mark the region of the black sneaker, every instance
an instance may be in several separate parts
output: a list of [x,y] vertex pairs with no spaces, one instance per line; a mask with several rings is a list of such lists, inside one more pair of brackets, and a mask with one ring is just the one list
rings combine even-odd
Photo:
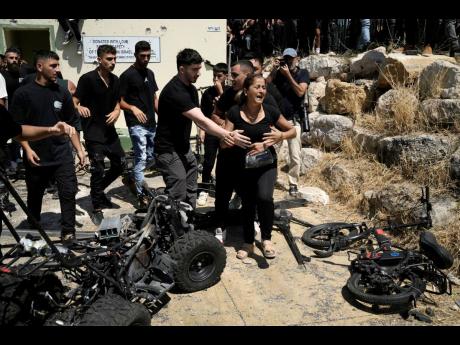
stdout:
[[72,32],[69,29],[69,31],[65,33],[63,43],[62,41],[62,45],[66,45],[69,44],[73,37],[74,36]]
[[93,211],[93,213],[91,213],[90,217],[92,221],[95,225],[100,225],[104,217],[103,214],[102,210],[95,210],[97,211]]
[[75,233],[71,232],[73,233],[62,233],[61,236],[61,241],[62,245],[70,249],[83,249],[84,247],[78,243],[78,241],[76,238]]
[[79,41],[78,43],[77,41],[77,46],[76,53],[79,55],[83,54],[82,53],[82,51],[83,45],[81,41]]
[[298,189],[296,185],[290,185],[289,190],[289,195],[292,197],[297,197],[298,195]]

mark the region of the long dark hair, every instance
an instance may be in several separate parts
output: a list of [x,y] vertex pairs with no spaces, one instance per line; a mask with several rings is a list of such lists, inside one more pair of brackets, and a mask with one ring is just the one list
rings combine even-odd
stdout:
[[243,91],[240,96],[239,104],[240,106],[244,105],[247,101],[247,97],[244,92],[244,90],[248,90],[250,86],[254,83],[255,80],[260,78],[264,80],[266,84],[266,82],[265,79],[262,74],[258,73],[260,74],[251,74],[247,76],[243,84]]

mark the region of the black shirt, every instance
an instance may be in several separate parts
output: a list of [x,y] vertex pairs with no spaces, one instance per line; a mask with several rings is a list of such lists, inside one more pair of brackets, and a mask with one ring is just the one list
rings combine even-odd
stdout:
[[7,111],[5,107],[0,105],[0,119],[1,123],[0,130],[0,147],[4,145],[9,139],[17,136],[18,135],[22,134],[22,129],[20,125],[14,121],[12,115]]
[[[59,121],[63,121],[74,127],[78,124],[78,118],[72,100],[72,98],[68,90],[59,86],[59,83],[43,86],[34,81],[17,89],[9,110],[12,114],[15,120],[20,124],[25,124],[37,126],[53,126]],[[54,136],[37,141],[28,142],[32,149],[36,152],[40,159],[40,164],[44,166],[59,165],[73,160],[71,147],[68,136]]]
[[109,75],[109,86],[107,87],[96,69],[81,76],[78,82],[77,88],[74,96],[80,100],[80,105],[88,108],[91,112],[91,116],[87,118],[81,116],[81,122],[85,140],[96,142],[103,144],[112,142],[118,138],[114,124],[106,125],[107,115],[113,111],[119,99],[120,91],[120,83],[118,77],[111,73]]
[[[271,132],[270,126],[275,126],[281,114],[278,109],[269,105],[263,104],[262,106],[265,113],[265,117],[257,123],[253,124],[247,122],[242,118],[240,113],[241,109],[240,105],[233,106],[227,113],[228,120],[232,122],[234,126],[234,129],[240,129],[244,131],[243,134],[251,139],[251,143],[264,142],[263,134]],[[244,162],[244,158],[249,149],[245,149],[238,147],[233,147],[235,154],[239,156],[240,163]],[[272,145],[269,148],[276,160],[276,152]]]
[[187,85],[182,82],[176,74],[168,83],[164,88],[159,96],[158,117],[158,124],[154,141],[154,152],[158,153],[175,152],[182,154],[189,152],[190,148],[190,138],[192,122],[190,119],[183,115],[183,113],[194,108],[199,107],[198,92],[193,84]]
[[[300,97],[296,95],[292,86],[287,78],[279,72],[278,72],[273,82],[277,87],[279,91],[283,96],[283,101],[281,111],[284,116],[287,120],[291,120],[295,117],[299,117],[302,113],[302,106],[304,102],[304,96]],[[309,75],[308,71],[304,69],[298,69],[293,76],[294,79],[298,84],[303,83],[310,83]]]
[[[201,102],[200,106],[203,113],[206,117],[210,118],[213,112],[214,108],[214,99],[219,96],[218,93],[217,89],[213,86],[206,89],[201,98]],[[225,94],[226,89],[232,88],[229,86],[225,86],[223,90]]]
[[14,72],[7,70],[5,70],[1,72],[5,80],[8,96],[9,104],[11,104],[15,91],[18,89],[23,78],[20,75],[19,70],[18,72]]
[[155,127],[156,123],[155,119],[154,100],[154,94],[158,89],[153,71],[149,69],[136,69],[133,65],[120,75],[120,97],[124,97],[124,99],[128,104],[133,105],[143,111],[147,118],[147,122],[144,124],[140,123],[130,110],[124,110],[126,123],[128,127],[139,125],[147,127]]

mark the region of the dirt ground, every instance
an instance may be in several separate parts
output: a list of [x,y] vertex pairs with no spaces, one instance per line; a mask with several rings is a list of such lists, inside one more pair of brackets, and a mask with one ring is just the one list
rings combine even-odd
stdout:
[[[254,256],[243,261],[236,259],[236,249],[242,241],[242,228],[229,229],[225,246],[227,253],[227,263],[220,282],[207,290],[188,294],[170,294],[171,300],[168,305],[152,317],[152,325],[255,325],[419,325],[428,325],[412,318],[404,320],[398,312],[385,309],[376,310],[367,305],[351,302],[344,287],[349,276],[347,253],[343,252],[326,259],[315,258],[313,252],[299,240],[305,229],[293,223],[291,229],[300,250],[306,256],[313,256],[311,262],[305,264],[306,268],[298,266],[282,234],[277,231],[273,231],[273,239],[277,252],[277,258],[267,261],[262,255],[259,244]],[[362,219],[359,215],[352,213],[333,202],[327,205],[305,205],[287,200],[287,192],[276,189],[275,201],[289,207],[293,215],[313,224],[335,221],[354,221]],[[455,301],[460,300],[460,288],[453,286],[455,293],[451,296],[428,296],[435,301],[419,301],[417,307],[424,313],[429,306],[434,312],[433,325],[460,325],[460,312],[458,306],[455,310]],[[91,209],[89,194],[89,174],[79,177],[79,191],[77,195],[77,232],[94,232],[97,228],[90,220],[88,213]],[[116,208],[104,211],[105,217],[134,212],[134,198],[118,178],[106,191]],[[60,214],[59,201],[53,199],[51,194],[47,194],[43,202],[42,225],[52,235],[58,235]],[[21,236],[27,232],[24,214],[19,210],[12,214],[11,221],[20,231]],[[164,186],[162,177],[146,177],[150,187]],[[25,201],[26,190],[24,181],[18,181],[13,184]],[[206,207],[213,207],[214,199],[209,196]],[[2,242],[11,241],[11,237],[2,236]],[[2,235],[7,235],[8,231],[4,231]]]

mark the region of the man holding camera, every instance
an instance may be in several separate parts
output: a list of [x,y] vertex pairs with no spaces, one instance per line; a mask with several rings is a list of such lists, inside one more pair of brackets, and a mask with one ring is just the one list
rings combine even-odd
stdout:
[[301,133],[300,119],[303,117],[304,97],[310,81],[308,70],[298,68],[299,58],[295,49],[291,48],[286,48],[283,53],[283,58],[275,60],[275,67],[272,73],[268,78],[268,81],[272,80],[279,90],[283,97],[281,112],[287,120],[291,122],[296,129],[297,134],[295,138],[287,140],[290,158],[288,175],[289,183],[289,193],[291,197],[296,197],[298,193],[298,183],[300,174],[301,154],[301,141],[300,137]]

